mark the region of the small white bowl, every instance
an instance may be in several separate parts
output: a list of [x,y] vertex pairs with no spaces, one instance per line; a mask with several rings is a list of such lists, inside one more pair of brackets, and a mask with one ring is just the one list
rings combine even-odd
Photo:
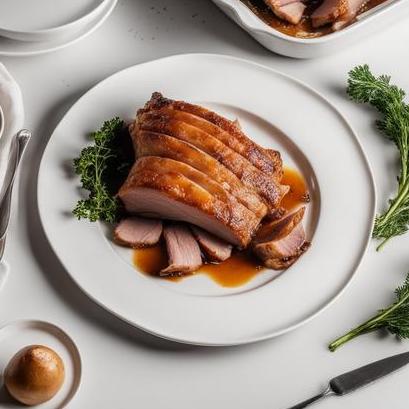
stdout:
[[[43,345],[51,348],[58,353],[64,362],[65,372],[65,377],[64,382],[59,392],[50,400],[36,407],[43,409],[62,409],[66,407],[70,407],[70,402],[75,396],[81,384],[82,364],[79,350],[73,339],[63,330],[52,323],[35,320],[19,320],[7,324],[0,328],[0,373],[3,372],[12,357],[21,349],[29,345]],[[8,395],[0,394],[0,404],[1,408],[8,409],[17,408],[17,403]],[[0,389],[4,380],[0,375]]]
[[360,20],[341,30],[321,37],[308,39],[298,38],[284,34],[268,25],[258,17],[240,0],[213,0],[214,3],[223,10],[226,14],[260,43],[268,49],[276,53],[295,58],[314,58],[323,56],[337,52],[341,49],[357,42],[366,37],[380,32],[387,27],[392,25],[399,19],[403,18],[409,14],[409,1],[405,0],[397,0]]
[[71,22],[54,27],[34,30],[16,30],[16,29],[0,27],[0,36],[15,40],[33,42],[41,41],[42,42],[59,40],[74,34],[82,29],[100,14],[100,12],[105,6],[108,0],[102,0],[98,5],[89,12],[81,17]]

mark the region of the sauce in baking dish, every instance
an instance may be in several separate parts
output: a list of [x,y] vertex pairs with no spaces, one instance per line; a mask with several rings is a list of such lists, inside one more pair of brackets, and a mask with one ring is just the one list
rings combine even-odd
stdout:
[[[322,36],[333,32],[330,25],[316,29],[312,27],[309,17],[313,11],[321,2],[321,0],[312,0],[308,6],[305,13],[306,15],[299,24],[293,24],[286,22],[275,16],[271,9],[264,3],[264,0],[240,0],[249,8],[262,20],[271,27],[283,33],[294,37],[303,38],[313,38]],[[386,0],[370,0],[362,9],[361,13],[370,9],[384,2]]]
[[[133,263],[141,272],[159,279],[164,279],[176,282],[197,274],[204,274],[223,287],[238,287],[245,284],[251,280],[259,273],[266,269],[264,266],[260,265],[260,261],[253,256],[250,251],[234,251],[231,257],[226,261],[219,263],[207,263],[202,266],[194,273],[189,275],[159,278],[159,272],[168,266],[168,262],[167,253],[165,244],[162,240],[159,244],[148,248],[134,250],[133,255]],[[291,210],[295,208],[309,200],[307,188],[304,178],[298,171],[290,168],[285,168],[282,183],[290,186],[290,190],[281,204],[286,210]]]

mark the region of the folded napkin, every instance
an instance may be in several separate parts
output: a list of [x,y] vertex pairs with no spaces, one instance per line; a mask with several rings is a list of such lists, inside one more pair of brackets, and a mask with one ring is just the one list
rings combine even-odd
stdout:
[[0,63],[0,105],[3,111],[5,123],[5,126],[3,134],[0,138],[0,199],[3,195],[3,187],[7,166],[9,153],[12,139],[18,130],[22,128],[24,120],[24,114],[23,101],[21,91],[18,85],[2,63]]

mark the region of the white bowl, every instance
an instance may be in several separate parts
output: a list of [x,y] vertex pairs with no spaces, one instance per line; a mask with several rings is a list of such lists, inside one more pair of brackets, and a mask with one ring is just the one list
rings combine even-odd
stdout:
[[268,49],[279,54],[295,58],[313,58],[322,56],[339,51],[339,49],[355,43],[363,38],[381,31],[405,15],[409,14],[409,1],[405,0],[397,0],[374,13],[369,15],[361,20],[337,32],[316,38],[306,39],[293,37],[282,33],[266,24],[258,17],[240,0],[213,0],[214,3],[223,10],[226,14],[260,43]]
[[[24,15],[20,16],[18,15],[18,11],[13,8],[9,11],[10,15],[10,20],[14,21],[3,27],[0,26],[0,36],[6,37],[14,40],[34,42],[39,41],[43,42],[63,39],[74,34],[84,28],[98,16],[108,0],[100,0],[99,4],[96,3],[94,8],[86,11],[77,18],[75,19],[69,19],[71,15],[67,15],[67,21],[59,25],[53,25],[52,20],[53,13],[47,14],[51,17],[49,18],[44,17],[44,21],[49,23],[43,23],[43,28],[22,29],[27,26],[24,20],[24,16],[28,18],[26,14],[30,14],[30,9],[25,9]],[[23,22],[18,22],[20,18]],[[31,5],[30,1],[27,5]]]

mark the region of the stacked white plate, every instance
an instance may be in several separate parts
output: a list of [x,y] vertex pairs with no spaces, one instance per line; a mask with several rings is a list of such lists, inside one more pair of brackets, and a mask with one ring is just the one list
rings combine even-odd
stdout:
[[0,56],[30,56],[55,51],[78,41],[93,32],[103,23],[113,10],[118,0],[60,0],[56,2],[52,0],[0,0]]

